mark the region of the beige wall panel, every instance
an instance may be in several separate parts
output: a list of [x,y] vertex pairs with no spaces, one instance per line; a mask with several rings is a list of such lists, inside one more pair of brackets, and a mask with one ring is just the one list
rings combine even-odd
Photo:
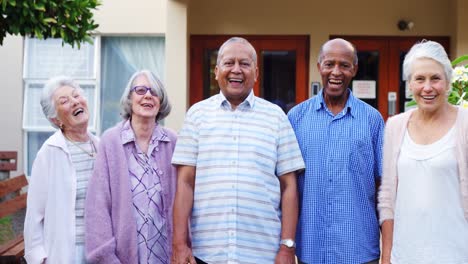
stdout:
[[456,0],[456,9],[454,12],[457,18],[456,29],[456,37],[457,41],[456,48],[456,57],[463,55],[468,55],[468,1],[464,0]]
[[12,172],[13,177],[23,172],[23,140],[22,125],[23,93],[22,72],[23,50],[23,38],[21,37],[7,35],[0,49],[0,71],[1,89],[0,124],[1,128],[0,145],[0,151],[18,151],[18,168],[16,172]]
[[167,27],[165,51],[166,65],[166,87],[172,106],[171,114],[166,118],[165,125],[177,131],[182,127],[183,122],[188,104],[188,93],[187,89],[188,85],[188,75],[187,71],[188,57],[187,12],[188,14],[187,5],[182,1],[178,1],[168,0],[167,5],[167,11],[169,15],[167,17]]
[[166,30],[166,4],[167,0],[102,0],[102,4],[95,13],[95,19],[99,26],[96,30],[101,34],[164,34]]
[[[190,11],[189,16],[190,34],[301,34],[310,35],[310,54],[311,58],[310,73],[310,81],[319,80],[315,64],[317,54],[322,43],[327,40],[330,34],[357,35],[388,35],[393,36],[438,35],[449,36],[455,33],[450,19],[452,10],[448,1],[435,0],[371,0],[351,1],[347,0],[323,1],[296,0],[282,1],[254,0],[223,1],[215,0],[199,0],[190,2]],[[411,31],[400,32],[396,25],[398,20],[402,18],[411,20],[416,24]],[[460,20],[467,20],[459,15]],[[464,0],[457,0],[461,2],[467,2]],[[468,5],[464,3],[459,5]]]

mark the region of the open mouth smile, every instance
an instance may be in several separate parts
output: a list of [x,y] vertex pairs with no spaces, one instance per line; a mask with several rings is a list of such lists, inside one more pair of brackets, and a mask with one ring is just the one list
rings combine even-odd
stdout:
[[73,110],[73,114],[72,112],[73,116],[75,116],[75,117],[79,115],[80,114],[84,113],[84,109],[83,108],[80,108],[76,109],[74,112]]

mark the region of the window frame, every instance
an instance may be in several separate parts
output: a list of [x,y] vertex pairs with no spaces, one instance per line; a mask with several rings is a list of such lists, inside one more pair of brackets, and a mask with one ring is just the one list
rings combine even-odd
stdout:
[[[26,123],[27,120],[26,115],[29,109],[27,104],[29,97],[28,87],[32,84],[45,84],[51,76],[47,78],[32,78],[27,75],[29,74],[27,64],[32,55],[30,53],[30,42],[26,36],[23,40],[23,65],[22,80],[23,98],[22,117],[23,151],[23,169],[25,172],[29,172],[29,166],[28,151],[29,141],[28,133],[41,132],[54,132],[57,130],[51,126],[32,126]],[[94,97],[92,117],[92,123],[88,127],[89,131],[95,134],[100,134],[100,90],[101,51],[101,37],[97,35],[93,36],[94,41],[93,56],[93,69],[92,76],[88,78],[73,78],[81,85],[94,85],[94,91],[93,93]]]

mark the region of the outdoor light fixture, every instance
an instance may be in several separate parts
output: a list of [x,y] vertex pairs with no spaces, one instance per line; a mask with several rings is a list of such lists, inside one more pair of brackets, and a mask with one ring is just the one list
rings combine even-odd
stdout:
[[397,26],[400,31],[411,30],[413,28],[414,24],[414,22],[401,19],[401,20],[398,21]]

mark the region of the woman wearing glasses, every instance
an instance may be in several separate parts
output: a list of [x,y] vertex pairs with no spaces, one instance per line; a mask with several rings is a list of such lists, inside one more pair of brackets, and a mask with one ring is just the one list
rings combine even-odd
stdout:
[[121,99],[123,121],[104,133],[99,148],[93,175],[90,180],[86,203],[86,248],[87,260],[91,263],[170,263],[172,240],[172,208],[175,191],[176,169],[170,164],[176,140],[176,134],[157,123],[169,114],[171,106],[162,83],[152,72],[145,70],[135,73],[130,79]]

